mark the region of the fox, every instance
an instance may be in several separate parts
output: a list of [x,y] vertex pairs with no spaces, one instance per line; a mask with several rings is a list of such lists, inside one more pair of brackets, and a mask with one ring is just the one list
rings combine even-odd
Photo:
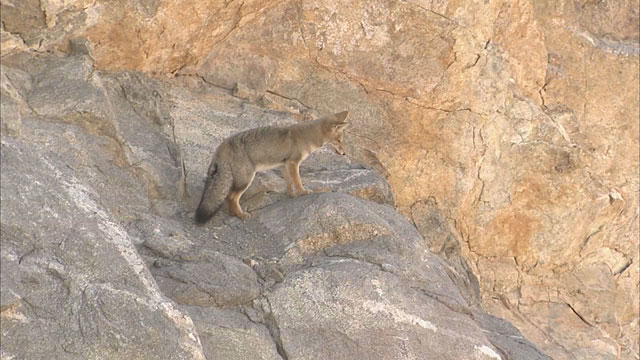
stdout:
[[287,186],[287,193],[291,198],[311,193],[303,187],[299,172],[299,166],[312,152],[328,144],[336,154],[345,155],[343,144],[344,130],[347,125],[346,119],[349,113],[347,110],[311,121],[284,127],[269,126],[256,128],[240,132],[227,138],[217,147],[207,172],[203,193],[195,214],[196,224],[205,224],[214,216],[225,202],[230,214],[244,220],[251,216],[241,208],[239,201],[244,192],[248,189],[258,171],[264,171],[280,167]]

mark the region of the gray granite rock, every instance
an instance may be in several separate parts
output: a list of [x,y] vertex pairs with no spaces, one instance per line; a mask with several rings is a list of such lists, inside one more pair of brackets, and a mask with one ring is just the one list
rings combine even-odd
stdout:
[[2,194],[1,198],[2,248],[2,357],[26,359],[125,358],[156,358],[201,359],[205,358],[192,320],[161,293],[151,274],[138,255],[129,235],[100,202],[99,193],[80,180],[64,158],[48,152],[47,147],[34,143],[27,144],[2,138]]
[[204,351],[209,358],[235,360],[253,359],[258,360],[278,360],[282,359],[277,351],[276,345],[266,326],[252,321],[247,315],[242,312],[209,307],[191,306],[183,306],[179,308],[190,315],[198,329],[198,333]]

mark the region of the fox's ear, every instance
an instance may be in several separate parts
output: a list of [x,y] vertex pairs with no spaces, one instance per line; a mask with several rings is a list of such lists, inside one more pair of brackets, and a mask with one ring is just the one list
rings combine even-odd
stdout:
[[349,111],[345,111],[338,113],[334,114],[335,119],[340,122],[345,122],[345,120],[349,113]]
[[341,131],[349,124],[345,122],[340,122],[338,123],[334,123],[332,127],[332,130],[337,132],[340,131]]

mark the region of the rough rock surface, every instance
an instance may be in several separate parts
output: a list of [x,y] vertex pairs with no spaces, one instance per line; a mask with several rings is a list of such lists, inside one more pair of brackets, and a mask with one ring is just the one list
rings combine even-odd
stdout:
[[[213,150],[228,133],[265,123],[284,124],[303,120],[293,115],[261,108],[201,81],[188,84],[179,79],[160,81],[135,72],[96,71],[87,41],[73,41],[69,55],[15,53],[2,59],[2,238],[2,274],[0,308],[3,358],[56,359],[95,358],[170,359],[378,359],[417,358],[429,353],[441,359],[545,359],[549,358],[504,320],[486,314],[477,303],[478,286],[471,273],[459,272],[460,263],[450,263],[433,254],[418,230],[393,208],[394,200],[387,182],[374,171],[322,150],[305,161],[302,174],[307,187],[320,192],[292,199],[285,196],[284,181],[276,170],[260,174],[243,203],[254,216],[245,222],[221,212],[206,226],[196,226],[191,218],[202,187],[202,178]],[[433,228],[440,236],[447,230]]]
[[[65,40],[81,36],[89,38],[98,70],[126,69],[180,77],[189,91],[129,73],[102,79],[104,88],[81,90],[81,82],[56,95],[46,90],[61,79],[33,83],[45,65],[33,64],[2,79],[2,136],[21,136],[35,112],[49,116],[56,112],[43,101],[57,95],[61,107],[81,110],[54,116],[64,124],[77,124],[90,133],[110,134],[98,147],[116,154],[120,166],[131,166],[131,205],[107,200],[117,185],[107,180],[100,184],[104,207],[128,220],[136,219],[124,206],[150,206],[158,216],[168,216],[192,207],[202,183],[189,178],[204,173],[210,146],[202,146],[251,123],[258,113],[264,123],[299,121],[278,111],[299,113],[301,118],[348,108],[351,124],[347,138],[349,157],[385,175],[393,190],[374,180],[375,173],[344,164],[331,169],[323,159],[308,168],[324,185],[389,204],[394,197],[397,208],[415,223],[431,249],[446,258],[454,270],[452,277],[470,303],[482,303],[492,313],[509,320],[547,353],[557,359],[637,359],[639,352],[638,162],[639,74],[639,1],[565,1],[500,0],[480,2],[467,0],[409,1],[134,1],[116,5],[105,1],[2,1],[2,62],[24,50],[87,52]],[[272,173],[264,175],[246,198],[250,211],[281,201],[282,181]],[[87,64],[68,78],[94,76]],[[349,173],[355,175],[350,189],[338,188]],[[93,156],[102,172],[114,166]],[[213,88],[229,91],[236,97],[218,96]],[[102,101],[100,91],[110,92],[112,104]],[[151,157],[148,146],[166,145]],[[360,176],[370,177],[365,187],[356,185]],[[24,97],[34,87],[34,98],[27,103]],[[216,107],[205,106],[205,99],[216,100]],[[97,119],[113,118],[107,127]],[[119,92],[129,94],[126,99],[114,96]],[[472,290],[476,276],[480,291]],[[144,197],[134,190],[143,187]]]

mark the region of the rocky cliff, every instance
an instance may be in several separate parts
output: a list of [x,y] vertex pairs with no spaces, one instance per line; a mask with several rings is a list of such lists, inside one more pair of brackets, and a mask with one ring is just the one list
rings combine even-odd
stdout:
[[[306,358],[337,350],[344,358],[405,356],[534,358],[542,355],[510,326],[482,310],[510,321],[543,352],[557,359],[629,359],[638,358],[638,213],[639,1],[243,1],[87,1],[2,0],[2,289],[3,355],[27,348],[38,358],[53,341],[60,357],[113,355],[139,357],[151,351],[188,358],[214,354],[273,357]],[[245,197],[245,207],[260,214],[246,224],[222,216],[205,228],[194,228],[189,221],[211,153],[221,138],[239,129],[265,124],[289,123],[344,109],[351,111],[347,136],[349,163],[321,153],[310,159],[302,178],[312,187],[329,188],[339,192],[286,200],[278,173],[264,174]],[[43,331],[38,347],[25,345],[36,328]],[[461,342],[458,356],[438,351]],[[325,334],[326,343],[314,343],[318,333]],[[395,205],[403,217],[384,206]]]

